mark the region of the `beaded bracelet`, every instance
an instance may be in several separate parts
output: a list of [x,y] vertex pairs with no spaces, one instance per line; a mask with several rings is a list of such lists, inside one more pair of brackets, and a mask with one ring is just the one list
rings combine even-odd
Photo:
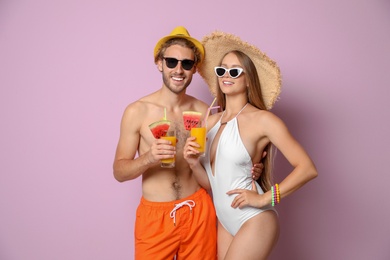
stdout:
[[274,206],[280,203],[280,191],[279,186],[280,185],[276,184],[275,185],[271,187],[271,205]]

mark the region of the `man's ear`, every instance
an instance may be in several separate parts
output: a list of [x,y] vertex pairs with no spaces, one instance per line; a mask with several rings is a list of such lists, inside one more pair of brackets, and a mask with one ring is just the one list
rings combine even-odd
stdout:
[[162,66],[163,66],[162,61],[163,60],[159,59],[156,64],[159,71],[162,72],[163,71]]

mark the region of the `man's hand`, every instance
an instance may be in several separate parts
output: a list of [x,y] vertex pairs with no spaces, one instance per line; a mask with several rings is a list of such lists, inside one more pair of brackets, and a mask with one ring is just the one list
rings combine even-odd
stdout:
[[260,177],[262,173],[264,168],[264,163],[263,165],[262,161],[265,157],[267,154],[266,150],[265,152],[264,150],[261,161],[259,163],[255,163],[252,168],[252,170],[251,172],[253,180],[257,181]]
[[151,164],[155,164],[159,162],[163,159],[173,158],[176,152],[175,147],[171,145],[170,141],[162,139],[158,139],[154,140],[150,148],[148,159]]

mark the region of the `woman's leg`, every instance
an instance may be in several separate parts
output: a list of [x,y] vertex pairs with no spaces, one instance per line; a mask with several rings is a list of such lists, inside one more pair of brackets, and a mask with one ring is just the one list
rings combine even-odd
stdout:
[[254,259],[258,260],[267,258],[276,244],[279,234],[279,228],[278,217],[274,211],[269,210],[259,214],[245,222],[234,237],[232,242],[231,242],[225,257],[224,260],[233,259]]
[[224,228],[222,224],[218,221],[217,236],[217,244],[218,260],[223,260],[233,239],[233,236]]

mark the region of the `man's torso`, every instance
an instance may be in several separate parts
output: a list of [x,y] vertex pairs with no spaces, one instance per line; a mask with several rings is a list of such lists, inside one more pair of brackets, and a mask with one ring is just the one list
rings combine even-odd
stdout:
[[[187,197],[197,191],[200,187],[193,176],[188,164],[183,157],[183,148],[189,133],[184,127],[182,112],[189,110],[202,111],[203,117],[207,107],[204,103],[189,96],[185,106],[179,107],[172,110],[167,109],[166,114],[167,119],[171,121],[171,125],[176,131],[177,140],[176,149],[175,168],[162,168],[158,165],[147,170],[142,176],[142,183],[143,197],[147,200],[158,202],[169,201],[175,200]],[[138,151],[141,155],[149,150],[154,139],[154,137],[149,127],[150,124],[164,118],[164,106],[159,104],[153,94],[140,100],[142,111],[142,121],[140,127],[140,139]]]

